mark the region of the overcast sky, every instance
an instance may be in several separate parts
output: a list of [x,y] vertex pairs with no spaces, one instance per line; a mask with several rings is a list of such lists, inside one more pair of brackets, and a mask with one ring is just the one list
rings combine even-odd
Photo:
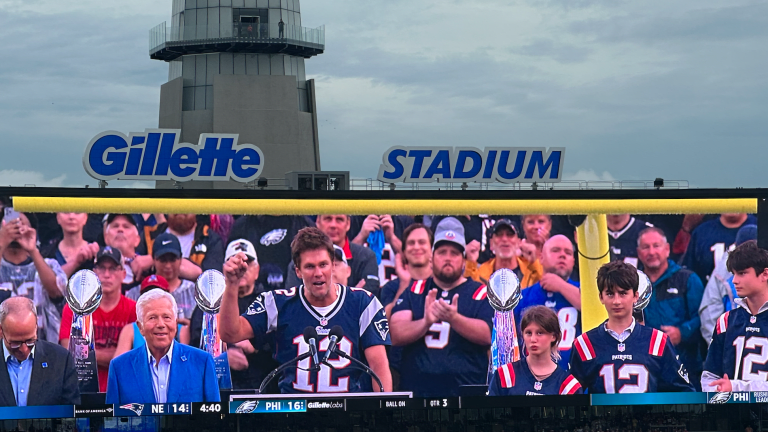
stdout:
[[[354,178],[376,177],[383,152],[392,145],[505,146],[566,146],[565,177],[586,180],[682,179],[698,187],[768,187],[768,79],[768,2],[737,0],[540,0],[518,1],[391,0],[383,3],[367,0],[301,1],[303,26],[326,25],[326,53],[306,61],[307,76],[316,80],[322,169],[349,170]],[[172,0],[0,0],[0,185],[96,185],[84,172],[80,158],[90,138],[103,130],[138,131],[157,126],[160,85],[167,81],[168,65],[148,58],[148,29],[170,18]]]

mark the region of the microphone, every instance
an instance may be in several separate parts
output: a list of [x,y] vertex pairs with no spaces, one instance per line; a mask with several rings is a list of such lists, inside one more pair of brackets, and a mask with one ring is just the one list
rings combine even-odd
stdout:
[[329,347],[324,358],[324,363],[327,359],[330,352],[335,352],[341,357],[352,361],[360,369],[364,371],[376,381],[380,388],[380,392],[384,393],[384,388],[380,379],[374,371],[364,363],[357,359],[352,357],[337,347],[337,340],[343,337],[344,335],[343,329],[338,325],[331,328],[329,335],[331,335],[329,338]]
[[337,325],[332,327],[329,333],[329,342],[327,350],[326,350],[323,358],[322,363],[326,364],[330,356],[336,349],[338,341],[344,334],[342,327]]
[[315,328],[311,326],[307,326],[304,330],[303,335],[304,339],[309,346],[311,356],[313,360],[313,365],[309,370],[316,370],[320,368],[319,357],[317,347],[317,340],[318,336],[317,332]]

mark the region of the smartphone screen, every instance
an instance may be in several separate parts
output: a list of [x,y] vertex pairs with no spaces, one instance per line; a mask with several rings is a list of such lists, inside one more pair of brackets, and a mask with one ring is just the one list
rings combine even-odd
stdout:
[[8,222],[12,221],[19,218],[20,217],[20,213],[16,211],[11,207],[8,207],[4,208],[4,216],[3,221],[7,223]]

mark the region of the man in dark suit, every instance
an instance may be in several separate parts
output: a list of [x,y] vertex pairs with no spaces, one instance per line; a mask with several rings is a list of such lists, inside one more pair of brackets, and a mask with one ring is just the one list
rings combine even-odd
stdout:
[[144,403],[219,402],[220,398],[217,378],[212,357],[206,352],[174,341],[177,330],[177,305],[173,296],[162,290],[152,290],[139,297],[136,307],[138,327],[147,344],[112,359],[109,369],[106,404]]
[[25,297],[13,297],[0,304],[0,329],[2,330],[4,367],[0,368],[0,406],[21,406],[78,405],[81,401],[74,361],[69,352],[61,346],[37,339],[37,318],[36,309],[32,300]]

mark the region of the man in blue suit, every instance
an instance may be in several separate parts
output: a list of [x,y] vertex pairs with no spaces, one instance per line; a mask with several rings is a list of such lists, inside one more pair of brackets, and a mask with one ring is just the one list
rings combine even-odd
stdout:
[[220,395],[213,360],[209,353],[173,341],[177,330],[177,305],[173,296],[162,290],[152,290],[140,296],[136,304],[139,330],[146,340],[146,345],[134,349],[112,360],[109,370],[106,400],[107,404],[148,403],[215,402],[220,402]]

